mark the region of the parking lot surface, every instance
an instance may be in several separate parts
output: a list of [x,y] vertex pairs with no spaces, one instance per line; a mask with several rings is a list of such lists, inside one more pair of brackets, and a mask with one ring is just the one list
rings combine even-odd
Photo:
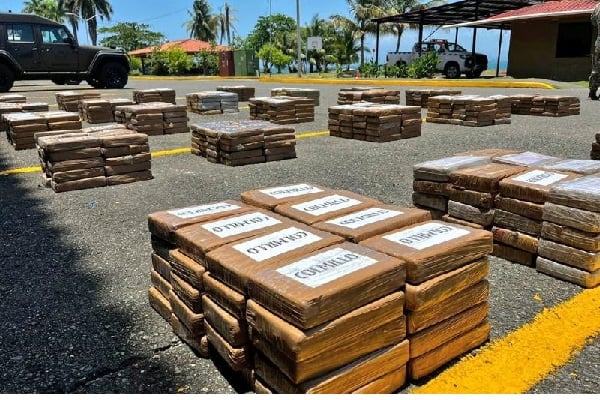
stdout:
[[[152,212],[239,197],[240,192],[261,187],[306,182],[352,191],[392,204],[407,206],[411,204],[413,164],[469,150],[503,148],[534,151],[565,158],[587,159],[598,128],[600,102],[587,100],[587,88],[562,83],[558,89],[463,88],[463,94],[496,94],[537,93],[574,95],[581,98],[581,115],[557,118],[512,115],[512,124],[477,128],[424,123],[421,137],[387,143],[370,143],[322,135],[327,129],[327,107],[336,104],[338,89],[358,84],[353,80],[335,85],[294,84],[289,86],[320,88],[321,98],[314,122],[295,125],[297,134],[307,134],[297,142],[297,159],[238,167],[212,164],[185,151],[152,159],[154,180],[57,194],[41,185],[40,173],[1,173],[6,171],[40,165],[35,150],[15,151],[4,138],[0,138],[0,266],[0,391],[6,393],[244,393],[249,391],[215,359],[200,359],[174,335],[170,327],[148,304],[147,291],[150,285],[151,248],[146,216]],[[499,339],[532,321],[543,309],[553,307],[582,292],[581,287],[543,275],[530,268],[492,257],[490,276],[490,303],[491,341]],[[600,339],[589,337],[586,346],[567,363],[526,390],[530,393],[600,393]],[[241,84],[256,87],[256,96],[269,96],[271,88],[287,85],[254,81],[131,80],[124,90],[101,90],[103,97],[132,97],[132,90],[167,87],[177,90],[177,104],[185,104],[185,93],[213,89],[222,84]],[[61,90],[91,90],[90,86],[57,86],[45,81],[19,82],[11,92],[25,95],[29,101],[49,102],[56,109],[54,93]],[[151,152],[190,147],[190,133],[149,137]],[[246,120],[250,116],[245,102],[239,113],[210,116],[189,115],[191,123],[219,120]],[[540,337],[540,341],[564,340],[559,330]],[[402,388],[405,393],[427,382]],[[393,87],[402,91],[402,105],[407,87]]]

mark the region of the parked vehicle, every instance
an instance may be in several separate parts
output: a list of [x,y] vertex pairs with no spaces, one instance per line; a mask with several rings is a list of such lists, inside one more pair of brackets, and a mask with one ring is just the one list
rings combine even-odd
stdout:
[[392,52],[388,53],[386,58],[388,66],[398,65],[409,65],[417,58],[432,51],[437,53],[440,60],[437,67],[439,71],[443,73],[446,78],[454,79],[459,77],[463,73],[469,78],[475,78],[480,76],[483,71],[487,69],[488,61],[486,54],[475,53],[474,59],[472,53],[459,45],[455,43],[450,43],[446,40],[442,39],[434,39],[426,42],[417,42],[413,47],[412,52]]
[[122,88],[127,84],[130,67],[128,55],[122,50],[100,47],[79,45],[75,39],[64,25],[45,18],[30,14],[0,13],[0,92],[10,91],[15,80],[49,79],[58,85],[77,84],[84,80],[96,88]]

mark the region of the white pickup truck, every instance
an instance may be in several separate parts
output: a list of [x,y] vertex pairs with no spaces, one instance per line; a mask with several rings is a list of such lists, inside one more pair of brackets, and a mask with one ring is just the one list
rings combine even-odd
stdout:
[[424,55],[432,51],[437,53],[440,60],[437,66],[438,71],[442,71],[446,78],[454,79],[459,77],[463,73],[469,78],[476,78],[480,76],[483,71],[487,69],[488,63],[486,54],[475,53],[474,61],[472,53],[459,45],[455,43],[450,43],[446,40],[442,39],[434,39],[429,41],[414,44],[412,52],[391,52],[387,54],[387,66],[400,65],[409,65],[421,55]]

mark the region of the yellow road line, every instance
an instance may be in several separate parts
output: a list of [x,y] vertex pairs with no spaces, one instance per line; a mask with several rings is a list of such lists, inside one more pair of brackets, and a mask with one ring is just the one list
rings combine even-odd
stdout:
[[296,139],[302,139],[329,135],[329,131],[321,131],[319,132],[314,132],[310,133],[298,134],[296,135]]
[[188,148],[179,148],[166,150],[156,151],[151,153],[151,157],[153,158],[167,156],[176,155],[186,153],[190,153],[191,149],[192,148],[186,147]]
[[527,391],[555,370],[566,363],[586,345],[586,341],[600,335],[600,287],[581,293],[569,300],[549,309],[545,309],[532,321],[510,334],[487,345],[475,356],[468,356],[424,385],[416,389],[411,393],[430,394],[468,394],[477,393],[519,394]]
[[32,173],[37,172],[41,172],[42,170],[40,166],[29,166],[31,167],[26,167],[8,170],[2,171],[0,171],[0,176],[3,176],[17,174]]
[[[0,176],[4,176],[18,174],[32,173],[41,172],[42,170],[40,166],[31,166],[27,167],[12,169],[10,170],[0,171]],[[179,148],[156,151],[151,153],[151,157],[154,158],[182,154],[191,152],[191,148],[187,147],[185,148]],[[302,139],[320,136],[324,136],[329,134],[329,131],[322,131],[318,132],[300,134],[296,135],[296,139]]]

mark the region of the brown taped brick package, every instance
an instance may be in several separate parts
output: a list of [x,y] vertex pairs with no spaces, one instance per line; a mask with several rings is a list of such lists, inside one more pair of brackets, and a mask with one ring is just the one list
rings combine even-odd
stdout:
[[586,288],[590,288],[600,285],[600,257],[598,251],[598,236],[600,229],[600,176],[591,175],[557,184],[550,191],[548,200],[544,205],[543,224],[536,269],[540,272],[575,283]]

